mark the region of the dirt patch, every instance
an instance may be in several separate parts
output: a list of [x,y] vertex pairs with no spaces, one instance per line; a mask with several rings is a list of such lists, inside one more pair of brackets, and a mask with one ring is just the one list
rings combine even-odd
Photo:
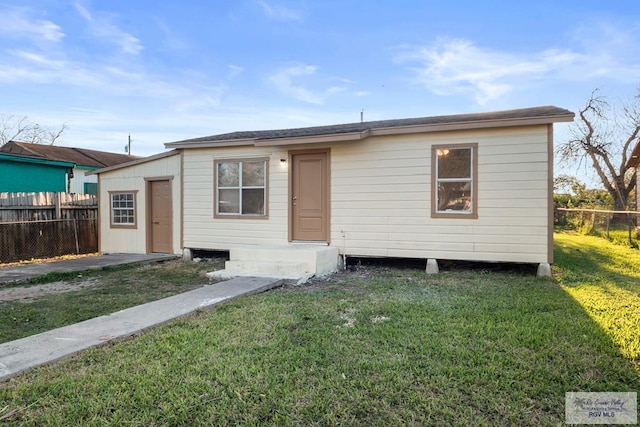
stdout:
[[50,294],[57,294],[67,292],[76,291],[97,286],[100,284],[98,279],[94,278],[84,280],[71,282],[59,281],[44,284],[14,287],[4,289],[0,289],[0,302],[9,301],[31,302],[37,298]]

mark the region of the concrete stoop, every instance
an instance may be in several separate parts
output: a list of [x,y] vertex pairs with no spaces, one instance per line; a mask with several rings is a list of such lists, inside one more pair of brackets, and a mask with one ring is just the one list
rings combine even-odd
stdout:
[[288,246],[264,246],[231,248],[230,253],[230,260],[225,263],[225,269],[207,273],[207,277],[220,280],[236,277],[273,277],[300,284],[304,283],[314,276],[324,276],[337,271],[339,256],[338,248],[326,246],[296,245]]

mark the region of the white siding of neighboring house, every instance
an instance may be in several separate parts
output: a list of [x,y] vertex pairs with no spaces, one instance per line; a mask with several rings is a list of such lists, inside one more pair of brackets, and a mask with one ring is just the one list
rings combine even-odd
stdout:
[[73,177],[70,181],[70,187],[68,192],[72,193],[85,194],[85,183],[97,183],[98,179],[97,175],[85,175],[85,173],[94,169],[73,168]]
[[[147,209],[146,178],[156,179],[161,177],[171,178],[172,208],[172,238],[173,254],[182,254],[180,230],[181,192],[180,161],[180,154],[161,158],[111,171],[100,173],[99,177],[100,231],[100,251],[106,253],[147,253],[147,229],[146,225]],[[121,192],[137,191],[136,202],[137,228],[133,229],[125,228],[114,228],[110,226],[110,191]]]
[[[288,165],[281,165],[279,159],[286,158],[289,149],[330,147],[331,213],[331,244],[350,256],[380,256],[514,262],[550,262],[549,255],[549,187],[550,183],[548,125],[370,137],[362,141],[306,146],[271,147],[235,147],[212,149],[185,149],[184,154],[184,247],[225,250],[238,245],[271,245],[288,243]],[[431,219],[431,145],[478,142],[478,219]],[[217,219],[213,217],[214,201],[213,187],[214,159],[237,158],[244,157],[269,157],[269,219]]]

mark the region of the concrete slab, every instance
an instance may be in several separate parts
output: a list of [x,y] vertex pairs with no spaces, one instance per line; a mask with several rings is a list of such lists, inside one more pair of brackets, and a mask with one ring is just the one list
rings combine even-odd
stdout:
[[178,256],[167,254],[109,254],[48,262],[19,265],[10,267],[0,268],[0,284],[4,283],[8,283],[28,280],[51,273],[57,273],[78,272],[96,269],[101,269],[106,267],[137,263],[157,262],[179,258]]
[[216,305],[242,296],[265,291],[281,285],[281,280],[270,278],[243,277],[205,286],[188,292],[120,311],[106,316],[102,316],[78,323],[0,345],[0,382],[27,370],[68,357],[88,348],[103,344],[112,340],[127,337],[168,321],[191,314],[198,310]]

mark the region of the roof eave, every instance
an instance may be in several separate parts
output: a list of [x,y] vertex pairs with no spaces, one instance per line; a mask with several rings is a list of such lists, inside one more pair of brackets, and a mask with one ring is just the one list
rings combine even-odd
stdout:
[[297,137],[276,138],[256,140],[254,146],[279,146],[290,145],[311,144],[332,142],[355,141],[367,138],[370,134],[369,130],[359,132],[339,133],[324,135],[301,136]]
[[90,172],[85,172],[85,175],[99,175],[99,174],[116,170],[149,162],[151,161],[173,156],[179,154],[178,149],[169,151],[146,157],[133,160],[125,163],[121,163],[116,165],[99,169],[88,171]]
[[549,124],[559,122],[572,122],[574,119],[574,113],[550,116],[538,116],[518,118],[491,119],[483,120],[475,120],[459,122],[440,123],[415,125],[374,129],[371,131],[371,135],[390,135],[416,133],[424,133],[474,129],[485,128],[506,127]]
[[265,138],[253,138],[218,140],[182,141],[166,143],[164,147],[177,149],[194,148],[205,148],[243,146],[257,146],[261,147],[312,144],[334,142],[356,141],[365,139],[370,136],[438,132],[473,129],[549,124],[560,122],[573,122],[575,115],[571,112],[559,114],[545,115],[537,115],[521,117],[495,118],[458,121],[401,126],[393,126],[353,132],[341,132],[319,135]]
[[0,159],[5,159],[25,163],[30,163],[46,165],[64,167],[68,168],[72,168],[76,167],[76,163],[70,162],[57,160],[53,160],[36,157],[32,157],[7,153],[0,153]]
[[240,139],[218,140],[189,141],[182,141],[167,143],[164,144],[166,148],[176,149],[195,148],[225,147],[254,145],[256,138],[252,138],[250,139]]
[[638,139],[638,141],[631,154],[627,162],[626,167],[628,168],[635,167],[639,167],[640,165],[640,139]]

